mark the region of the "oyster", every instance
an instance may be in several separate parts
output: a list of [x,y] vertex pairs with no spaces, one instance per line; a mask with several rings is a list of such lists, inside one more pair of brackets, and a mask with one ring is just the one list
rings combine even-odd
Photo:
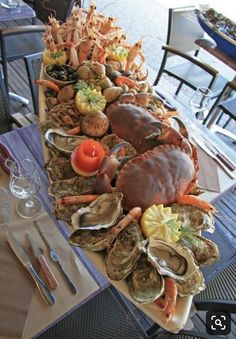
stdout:
[[205,266],[214,263],[219,257],[219,251],[217,246],[214,242],[199,235],[194,235],[196,236],[191,236],[190,241],[187,237],[185,238],[181,238],[181,239],[178,243],[190,249],[193,253],[196,263],[200,266]]
[[131,273],[137,262],[141,254],[138,244],[143,240],[143,238],[140,225],[136,222],[132,222],[132,223],[119,233],[113,246],[109,251],[107,256],[106,263],[106,270],[109,278],[113,280],[121,280],[127,277]]
[[113,242],[117,235],[109,229],[105,228],[101,228],[103,229],[96,230],[92,230],[78,229],[74,232],[72,234],[69,239],[69,244],[76,246],[78,246],[86,250],[91,251],[101,251],[105,249],[110,246],[111,243]]
[[198,269],[196,269],[192,275],[188,278],[185,280],[176,280],[177,290],[179,295],[183,297],[186,296],[190,295],[194,295],[205,289],[204,278],[202,272]]
[[140,303],[147,303],[153,301],[163,294],[164,290],[164,279],[153,266],[149,263],[145,254],[142,254],[135,267],[131,274],[127,277],[129,293],[133,298],[136,301]]
[[123,197],[122,193],[117,192],[115,193],[106,193],[101,195],[95,200],[89,204],[89,206],[81,208],[74,213],[71,218],[71,222],[74,229],[97,230],[103,228],[108,228],[116,224],[120,218],[123,212],[123,210],[121,206],[121,202]]
[[197,207],[190,205],[173,204],[172,203],[171,208],[172,213],[174,213],[178,214],[178,221],[181,221],[183,227],[187,226],[193,228],[191,229],[200,230],[202,229],[211,233],[213,233],[215,229],[214,223],[214,219],[212,213],[208,212],[205,211]]
[[85,136],[79,136],[66,134],[63,130],[58,128],[59,129],[48,129],[45,134],[45,137],[46,141],[52,145],[63,154],[70,155],[75,148],[76,147],[83,141],[87,139],[89,139]]
[[48,191],[49,195],[58,196],[56,197],[67,196],[84,194],[88,194],[93,193],[94,189],[93,190],[95,178],[93,177],[87,177],[77,176],[73,178],[65,180],[59,180],[55,182],[52,183],[49,187]]
[[147,252],[149,262],[156,267],[158,271],[161,275],[166,275],[174,279],[180,280],[184,280],[188,278],[199,266],[196,266],[192,252],[187,248],[181,246],[180,244],[162,241],[151,238],[149,241],[146,241],[140,246],[143,251]]
[[51,180],[55,181],[57,180],[61,180],[70,179],[78,175],[74,172],[74,171],[71,165],[71,163],[69,159],[65,157],[58,157],[54,159],[50,159],[50,160],[46,165],[46,169],[49,175]]
[[53,212],[54,216],[59,220],[62,220],[70,224],[71,222],[71,217],[78,209],[83,207],[87,205],[85,204],[77,204],[73,205],[56,205],[56,207]]

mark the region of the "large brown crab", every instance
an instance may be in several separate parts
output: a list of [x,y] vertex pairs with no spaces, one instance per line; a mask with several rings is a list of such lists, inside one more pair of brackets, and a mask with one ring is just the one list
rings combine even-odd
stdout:
[[[197,182],[198,166],[197,154],[194,146],[178,131],[169,125],[152,115],[147,108],[136,104],[132,98],[132,104],[121,98],[122,99],[109,107],[107,113],[112,130],[119,137],[132,144],[140,155],[128,161],[121,169],[116,180],[115,187],[112,187],[110,183],[113,177],[118,164],[116,159],[109,157],[105,157],[101,164],[95,183],[95,190],[100,194],[106,192],[118,191],[123,193],[123,207],[128,210],[133,207],[140,206],[143,210],[154,204],[159,204],[170,205],[175,202],[179,202],[186,203],[190,200],[190,196],[185,196],[195,187]],[[201,200],[198,205],[211,209],[206,203],[200,204]],[[194,198],[191,197],[191,203],[196,203]]]

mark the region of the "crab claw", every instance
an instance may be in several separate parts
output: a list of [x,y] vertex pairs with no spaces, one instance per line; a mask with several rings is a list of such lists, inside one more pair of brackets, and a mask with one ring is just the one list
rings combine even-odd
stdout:
[[156,140],[160,144],[174,144],[181,147],[182,148],[190,155],[192,155],[192,148],[188,140],[189,139],[184,138],[180,133],[168,125],[164,123],[161,121],[155,121],[147,124],[143,127],[149,126],[151,125],[156,126],[157,130],[154,132],[145,137],[145,140]]

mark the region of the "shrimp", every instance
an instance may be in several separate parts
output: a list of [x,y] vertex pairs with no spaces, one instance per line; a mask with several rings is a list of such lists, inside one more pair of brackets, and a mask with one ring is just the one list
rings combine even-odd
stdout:
[[163,311],[164,313],[164,321],[165,323],[169,322],[172,318],[175,312],[176,303],[177,299],[177,286],[174,279],[170,278],[171,277],[166,277],[165,280],[164,299],[162,296],[155,300],[154,303],[158,305]]

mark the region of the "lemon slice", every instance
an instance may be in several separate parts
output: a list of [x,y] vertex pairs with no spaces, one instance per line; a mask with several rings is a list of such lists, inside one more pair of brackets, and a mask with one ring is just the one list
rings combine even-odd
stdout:
[[121,46],[116,46],[112,45],[107,48],[108,55],[108,59],[115,60],[120,62],[124,62],[126,59],[128,55],[128,49]]
[[161,204],[162,205],[153,205],[146,209],[142,216],[141,220],[141,224],[144,234],[148,238],[153,237],[170,242],[176,242],[179,240],[181,233],[179,229],[181,225],[181,222],[177,221],[178,217],[178,214],[173,214],[170,207],[165,207]]
[[85,114],[92,113],[104,110],[106,105],[106,100],[102,93],[97,91],[96,89],[87,88],[87,89],[82,90],[77,92],[75,99],[75,103],[76,107],[80,113]]

